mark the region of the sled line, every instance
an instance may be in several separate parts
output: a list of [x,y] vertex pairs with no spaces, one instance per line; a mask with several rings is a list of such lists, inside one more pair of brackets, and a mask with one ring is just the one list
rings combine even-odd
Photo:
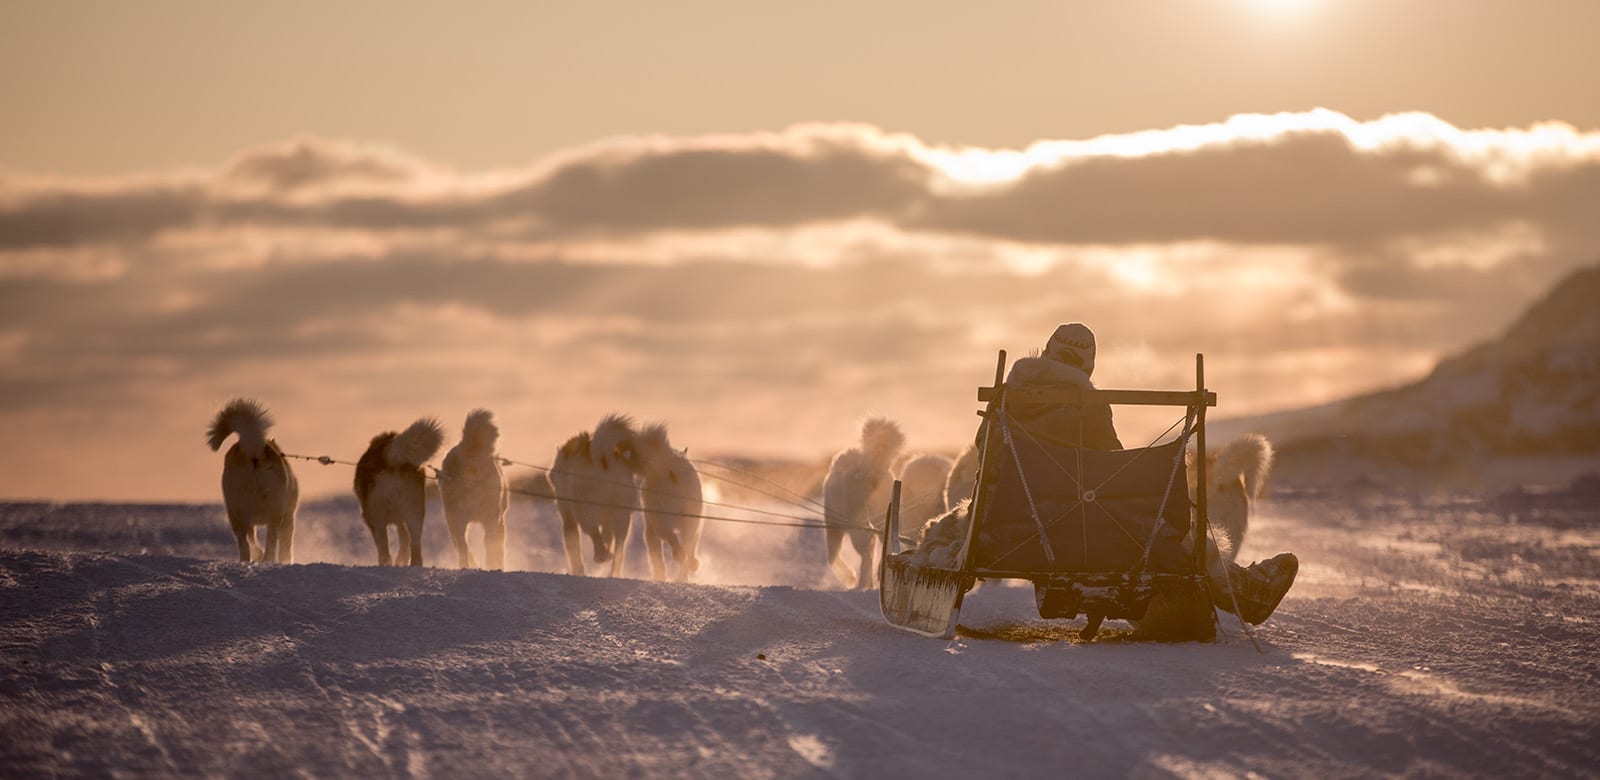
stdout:
[[[781,527],[858,530],[871,532],[880,536],[884,531],[868,526],[827,522],[812,522],[813,518],[785,515],[749,508],[710,502],[705,502],[721,506],[772,515],[799,522],[786,522],[747,518],[738,518],[671,511],[655,511],[653,514],[692,518],[710,521]],[[315,462],[325,465],[339,464],[354,467],[356,463],[337,459],[327,456],[311,456],[285,453],[285,457]],[[635,511],[642,511],[639,507],[589,500],[568,498],[563,500],[572,503]],[[508,487],[502,488],[505,492],[534,498],[555,499],[554,495]],[[440,475],[448,476],[438,468],[428,465],[434,474],[425,476],[429,479],[437,481]],[[523,465],[548,471],[548,468],[518,463],[512,465]]]

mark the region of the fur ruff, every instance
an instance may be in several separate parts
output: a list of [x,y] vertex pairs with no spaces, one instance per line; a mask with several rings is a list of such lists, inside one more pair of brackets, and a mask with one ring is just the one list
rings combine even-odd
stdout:
[[957,568],[960,549],[965,542],[970,526],[970,499],[963,499],[942,515],[927,520],[925,524],[913,532],[916,546],[908,555],[907,560],[915,565],[951,570]]
[[1070,384],[1087,388],[1093,387],[1089,374],[1082,369],[1053,359],[1041,357],[1020,358],[1014,363],[1007,376],[1007,384],[1015,383],[1026,386],[1038,385],[1043,386]]

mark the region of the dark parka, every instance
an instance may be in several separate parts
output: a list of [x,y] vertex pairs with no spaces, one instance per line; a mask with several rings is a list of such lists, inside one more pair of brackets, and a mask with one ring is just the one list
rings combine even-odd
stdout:
[[[1058,445],[1098,450],[1119,450],[1123,448],[1114,428],[1111,407],[1103,402],[1082,405],[1014,402],[1007,400],[1007,411],[1011,419],[1035,438]],[[1032,357],[1018,360],[1009,371],[1006,382],[1008,388],[1055,388],[1071,386],[1093,389],[1089,375],[1080,368],[1048,357]],[[978,438],[981,447],[984,429],[980,427]]]

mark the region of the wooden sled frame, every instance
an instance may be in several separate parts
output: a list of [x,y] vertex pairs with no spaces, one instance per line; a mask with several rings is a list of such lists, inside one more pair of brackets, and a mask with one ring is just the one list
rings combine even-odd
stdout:
[[[966,535],[953,570],[916,565],[899,555],[900,484],[897,480],[887,511],[879,568],[880,608],[887,622],[913,633],[951,639],[955,634],[963,597],[979,579],[1026,579],[1034,582],[1040,616],[1071,619],[1082,613],[1089,617],[1081,638],[1093,639],[1104,617],[1139,619],[1151,608],[1178,615],[1181,634],[1168,637],[1210,641],[1214,636],[1214,618],[1205,582],[1208,523],[1205,490],[1197,490],[1192,504],[1193,518],[1185,538],[1192,558],[1180,573],[1152,573],[1139,568],[1116,571],[1053,571],[986,568],[972,565],[974,544],[990,517],[998,469],[1005,467],[1000,425],[989,424],[979,450],[979,467]],[[1196,354],[1195,389],[1180,391],[1121,390],[1068,387],[1044,389],[1005,386],[1006,352],[999,351],[994,386],[978,388],[978,400],[988,405],[979,414],[991,423],[998,421],[1007,401],[1075,405],[1098,402],[1116,405],[1185,407],[1196,449],[1197,484],[1206,485],[1206,409],[1217,405],[1216,394],[1205,389],[1203,354]],[[1187,498],[1187,477],[1179,474],[1185,483],[1180,492]],[[1168,483],[1163,494],[1170,497],[1173,485]]]

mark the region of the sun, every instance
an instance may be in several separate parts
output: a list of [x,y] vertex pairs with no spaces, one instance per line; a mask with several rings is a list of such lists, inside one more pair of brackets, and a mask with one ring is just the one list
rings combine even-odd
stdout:
[[1318,4],[1318,0],[1241,0],[1245,5],[1258,12],[1277,16],[1288,16],[1301,14]]

